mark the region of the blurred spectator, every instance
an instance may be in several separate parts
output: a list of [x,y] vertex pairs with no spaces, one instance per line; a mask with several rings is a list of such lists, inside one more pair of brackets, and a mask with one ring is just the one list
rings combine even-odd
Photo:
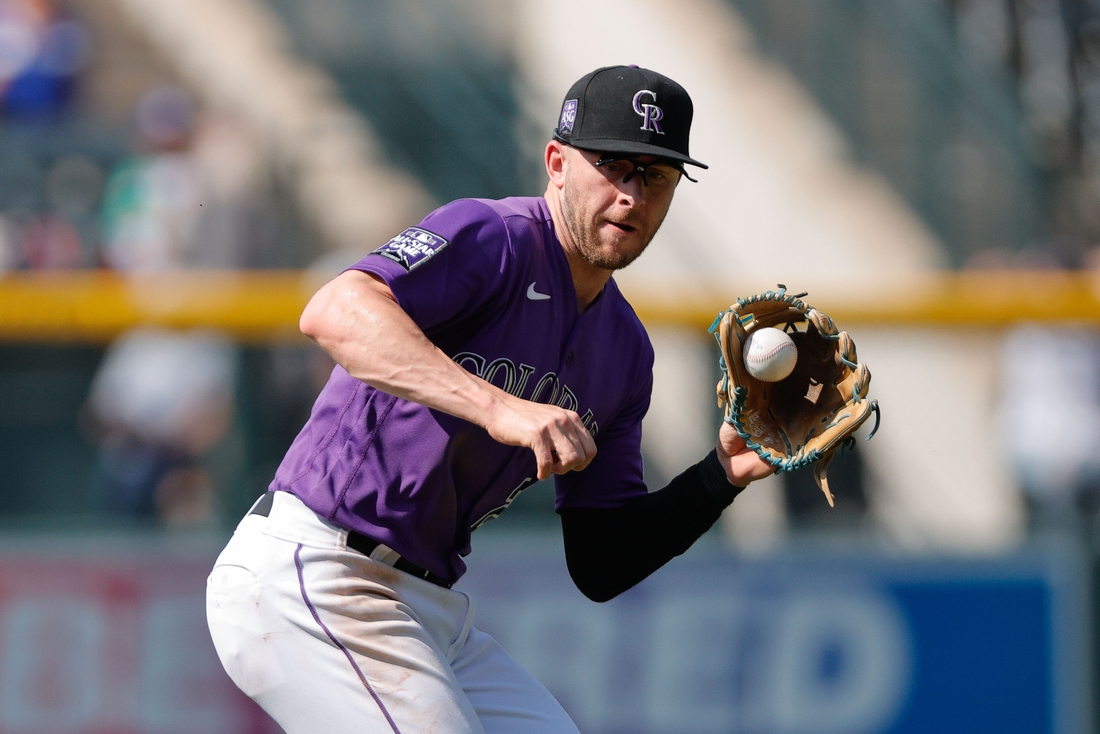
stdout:
[[[98,163],[85,155],[69,154],[58,158],[44,171],[36,161],[26,160],[21,163],[35,170],[24,176],[14,176],[9,185],[16,186],[22,181],[42,191],[35,201],[22,202],[15,198],[15,205],[0,214],[0,251],[0,267],[22,267],[38,270],[88,267],[95,263],[98,234],[98,207],[104,174]],[[9,182],[0,181],[0,191]],[[0,196],[7,201],[12,201],[12,197]]]
[[24,242],[25,258],[29,267],[87,267],[95,264],[98,241],[98,209],[103,187],[104,172],[98,163],[85,155],[71,154],[58,158],[47,170],[44,183],[47,212],[40,217],[40,225],[64,230],[77,246],[71,249],[67,258],[55,256],[48,259],[48,264],[40,264],[31,256],[29,243]]
[[80,22],[62,14],[50,0],[0,0],[0,106],[9,118],[39,118],[56,116],[68,110],[73,102],[77,76],[88,61],[89,42],[87,30]]
[[123,161],[109,177],[103,208],[103,259],[108,266],[122,270],[162,270],[188,266],[193,231],[200,207],[196,172],[188,150],[193,130],[194,109],[189,95],[183,90],[172,87],[158,87],[146,94],[139,103],[136,113],[136,134],[139,153]]
[[1001,359],[1001,427],[1009,460],[1018,477],[1035,527],[1075,524],[1083,512],[1088,519],[1095,514],[1100,493],[1100,336],[1090,329],[1026,325],[1014,329],[1005,336]]
[[194,164],[202,195],[201,213],[196,226],[192,257],[195,267],[250,268],[272,266],[276,258],[277,223],[270,204],[270,180],[259,138],[242,118],[228,113],[208,111],[198,117],[192,151]]
[[228,434],[235,411],[235,382],[239,357],[236,345],[221,336],[206,332],[176,333],[141,328],[116,341],[108,351],[92,383],[87,406],[101,451],[90,482],[89,503],[93,512],[138,518],[158,518],[166,527],[206,526],[215,520],[215,487],[199,460]]
[[197,114],[191,97],[181,88],[157,87],[141,98],[136,114],[136,153],[122,162],[109,177],[102,214],[104,264],[119,270],[161,270],[192,267],[240,268],[266,266],[275,234],[273,217],[263,209],[265,177],[263,153],[247,126],[235,116],[213,113]]
[[[135,152],[116,167],[105,185],[101,215],[101,259],[105,266],[124,271],[142,272],[201,267],[230,268],[264,266],[274,235],[273,218],[264,208],[265,160],[248,128],[238,119],[227,114],[199,113],[191,96],[179,87],[161,86],[148,91],[140,100],[135,113]],[[100,429],[100,454],[91,485],[90,503],[96,511],[139,517],[158,517],[166,526],[199,525],[214,521],[215,492],[210,478],[201,468],[199,458],[224,438],[233,418],[237,351],[229,342],[211,335],[137,331],[113,344],[92,386],[89,409]],[[70,221],[85,221],[97,182],[91,169],[73,162],[50,178],[56,192]]]

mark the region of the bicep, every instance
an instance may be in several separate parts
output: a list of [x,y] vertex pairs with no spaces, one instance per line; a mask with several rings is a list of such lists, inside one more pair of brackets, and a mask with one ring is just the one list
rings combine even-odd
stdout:
[[300,318],[299,327],[303,334],[323,345],[353,330],[358,319],[377,320],[379,310],[396,304],[396,299],[388,285],[377,274],[356,270],[350,270],[342,273],[324,285],[311,297]]
[[320,290],[309,303],[301,319],[302,332],[312,339],[352,376],[385,391],[404,397],[414,392],[418,372],[411,366],[447,368],[449,359],[438,351],[419,327],[395,300],[384,283],[371,273],[349,271],[340,275]]

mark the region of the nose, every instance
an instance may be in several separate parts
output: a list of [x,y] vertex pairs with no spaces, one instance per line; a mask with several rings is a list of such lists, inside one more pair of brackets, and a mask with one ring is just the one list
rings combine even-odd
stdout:
[[646,189],[644,176],[641,174],[628,176],[618,182],[619,199],[621,204],[632,206],[641,204],[645,202]]

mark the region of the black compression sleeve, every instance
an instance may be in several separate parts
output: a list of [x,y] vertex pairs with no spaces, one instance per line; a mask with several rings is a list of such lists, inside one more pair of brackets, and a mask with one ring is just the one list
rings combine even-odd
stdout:
[[730,484],[713,450],[706,458],[677,476],[663,489],[631,499],[619,507],[608,509],[564,509],[560,510],[567,563],[570,574],[579,589],[589,598],[598,602],[607,601],[635,585],[674,557],[683,553],[716,522],[721,513],[743,488]]

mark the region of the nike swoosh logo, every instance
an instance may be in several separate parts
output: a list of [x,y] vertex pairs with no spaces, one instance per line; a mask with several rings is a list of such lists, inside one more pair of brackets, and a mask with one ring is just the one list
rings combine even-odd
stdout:
[[548,294],[539,293],[534,289],[537,281],[531,283],[528,288],[526,294],[528,299],[533,300],[546,300],[552,297]]

